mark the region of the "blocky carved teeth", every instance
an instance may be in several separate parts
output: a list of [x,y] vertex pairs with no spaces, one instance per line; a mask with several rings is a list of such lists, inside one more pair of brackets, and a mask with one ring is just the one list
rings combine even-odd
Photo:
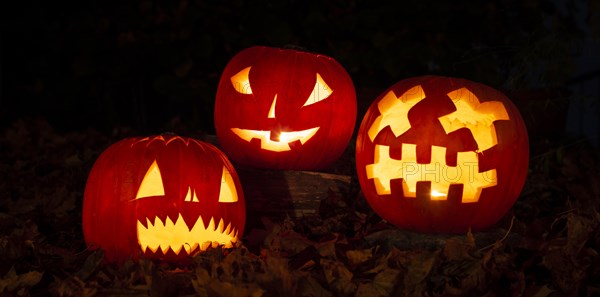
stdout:
[[304,130],[288,132],[280,132],[276,140],[273,140],[271,136],[273,132],[268,130],[253,130],[236,128],[232,128],[231,131],[239,137],[244,140],[251,143],[257,139],[260,143],[261,148],[266,150],[279,152],[291,150],[290,143],[300,141],[301,146],[314,136],[320,127],[316,127]]
[[417,182],[430,181],[431,189],[430,195],[432,200],[446,200],[451,184],[463,184],[462,203],[478,202],[482,189],[497,186],[496,175],[496,169],[490,169],[480,173],[478,157],[475,152],[457,152],[457,166],[447,166],[446,161],[446,147],[431,146],[431,161],[426,164],[417,163],[416,150],[416,145],[403,143],[402,148],[402,160],[393,159],[390,154],[390,147],[383,145],[375,145],[374,163],[366,166],[367,177],[374,180],[375,189],[378,195],[391,195],[391,180],[402,178],[402,192],[405,197],[417,198]]

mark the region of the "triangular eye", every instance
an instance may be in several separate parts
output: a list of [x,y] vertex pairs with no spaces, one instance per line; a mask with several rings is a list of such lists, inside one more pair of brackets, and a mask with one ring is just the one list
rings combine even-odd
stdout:
[[329,87],[318,73],[316,75],[316,80],[315,85],[313,89],[306,102],[305,102],[303,106],[307,106],[321,101],[327,98],[331,95],[333,90]]
[[231,77],[231,81],[234,88],[238,93],[245,94],[251,94],[253,93],[250,85],[249,78],[249,72],[251,68],[251,66],[242,70],[233,76]]
[[238,200],[237,192],[235,184],[232,177],[230,173],[224,165],[222,173],[221,185],[220,189],[219,202],[226,203],[230,203],[237,202]]
[[155,159],[150,167],[146,173],[143,179],[139,188],[135,199],[137,199],[155,196],[165,196],[164,188],[161,175],[160,170]]

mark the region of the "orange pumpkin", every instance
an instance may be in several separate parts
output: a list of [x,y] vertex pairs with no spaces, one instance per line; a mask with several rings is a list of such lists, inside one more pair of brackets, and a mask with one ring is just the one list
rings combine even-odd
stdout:
[[484,85],[462,79],[432,76],[426,76],[402,80],[384,92],[372,103],[361,124],[356,143],[356,168],[363,193],[370,205],[381,217],[402,228],[426,232],[466,232],[469,228],[480,230],[493,225],[509,210],[519,196],[527,175],[529,152],[527,131],[519,112],[510,100],[500,92]]
[[212,145],[189,138],[166,135],[129,138],[112,145],[102,153],[92,168],[85,188],[83,208],[83,229],[86,242],[91,246],[101,247],[105,252],[106,259],[110,261],[122,261],[143,253],[146,257],[176,262],[181,261],[212,246],[232,247],[238,243],[244,230],[245,218],[245,206],[243,193],[236,172],[224,154]]
[[290,49],[283,49],[257,46],[246,49],[234,56],[224,70],[218,87],[214,114],[216,131],[221,147],[234,162],[254,167],[281,169],[312,170],[326,167],[339,158],[347,146],[352,135],[356,119],[356,97],[352,80],[342,66],[331,57]]

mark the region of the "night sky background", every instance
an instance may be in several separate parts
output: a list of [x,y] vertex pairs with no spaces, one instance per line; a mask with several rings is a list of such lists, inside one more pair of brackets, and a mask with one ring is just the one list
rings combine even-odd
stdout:
[[[220,75],[229,59],[242,49],[255,45],[280,47],[293,46],[328,55],[339,61],[353,78],[359,101],[358,124],[371,102],[385,89],[403,78],[431,74],[465,78],[489,85],[506,93],[521,109],[533,137],[560,139],[567,130],[567,111],[573,96],[598,96],[598,87],[575,95],[573,91],[577,86],[598,82],[598,28],[598,1],[489,1],[468,4],[444,1],[405,1],[384,5],[363,1],[326,1],[322,3],[306,3],[302,1],[230,1],[226,4],[197,1],[88,1],[67,5],[44,1],[19,1],[16,7],[4,9],[2,41],[0,124],[9,125],[17,119],[42,117],[60,131],[81,130],[89,127],[106,131],[119,127],[129,127],[141,134],[152,134],[167,131],[178,132],[178,127],[214,134],[213,115],[214,100]],[[575,123],[572,135],[583,136],[582,123]],[[592,123],[597,133],[598,119]]]

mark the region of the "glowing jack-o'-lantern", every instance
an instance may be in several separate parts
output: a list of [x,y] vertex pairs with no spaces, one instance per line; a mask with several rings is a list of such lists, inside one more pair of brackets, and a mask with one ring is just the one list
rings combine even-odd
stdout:
[[245,206],[243,194],[236,172],[224,154],[212,145],[189,138],[167,135],[125,139],[111,146],[101,154],[91,170],[85,189],[83,208],[83,230],[87,244],[101,247],[109,261],[123,261],[142,252],[146,257],[173,261],[181,261],[211,246],[233,247],[238,243],[244,230],[245,218]]
[[233,161],[250,166],[277,169],[321,169],[332,163],[343,153],[353,133],[356,117],[356,97],[354,87],[350,77],[340,64],[330,57],[295,50],[264,47],[253,47],[240,52],[228,63],[222,75],[217,92],[215,107],[215,127],[221,147]]
[[387,90],[374,101],[361,123],[356,146],[356,167],[362,190],[371,207],[383,218],[400,227],[425,232],[466,232],[469,228],[480,230],[497,222],[515,202],[524,184],[527,172],[529,153],[527,132],[519,112],[509,99],[500,92],[481,84],[461,79],[430,76],[425,76],[400,81]]

